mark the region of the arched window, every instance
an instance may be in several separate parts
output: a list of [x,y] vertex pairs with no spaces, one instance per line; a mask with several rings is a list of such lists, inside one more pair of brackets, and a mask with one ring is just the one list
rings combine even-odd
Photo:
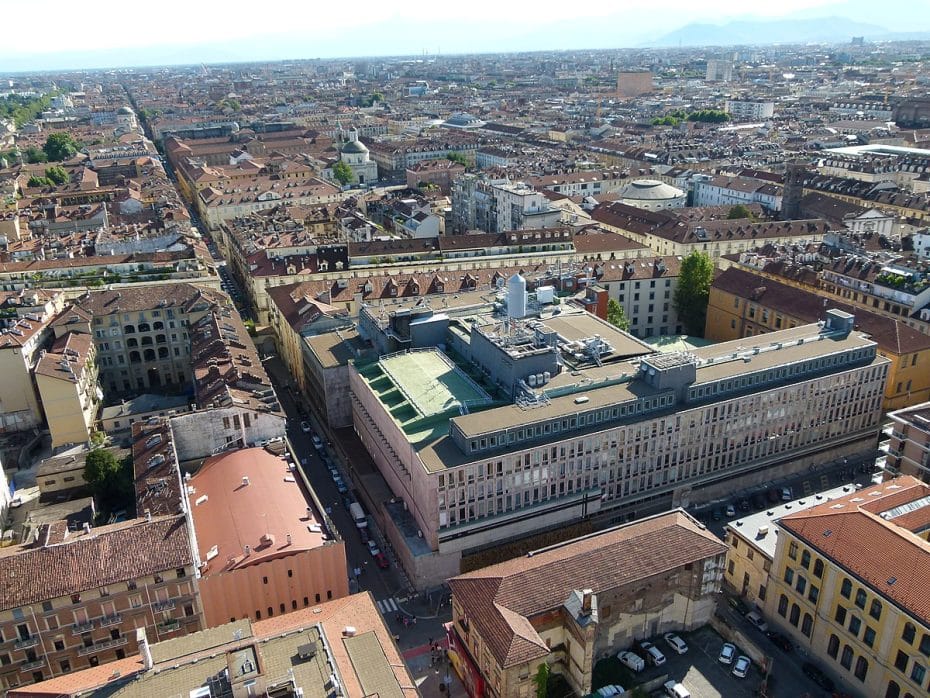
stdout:
[[132,325],[125,325],[123,329],[124,334],[134,334],[136,331],[135,327]]
[[141,332],[146,332],[150,331],[150,325],[147,323],[140,323],[138,326],[138,331]]
[[142,346],[149,346],[153,344],[153,340],[150,336],[146,336],[141,338],[141,342]]
[[164,328],[164,323],[161,321],[155,321],[152,325],[153,329],[156,330],[163,330]]
[[137,363],[141,362],[141,358],[138,351],[130,351],[129,357],[130,363]]
[[835,634],[831,634],[828,644],[827,650],[828,654],[831,658],[836,659],[839,649],[839,639]]
[[860,656],[857,660],[854,672],[855,677],[864,683],[868,670],[868,663],[864,656]]
[[848,670],[852,664],[853,652],[852,648],[848,645],[844,645],[841,656],[840,661],[841,665]]
[[801,627],[801,631],[805,636],[810,637],[812,630],[812,618],[809,613],[805,613],[803,618]]
[[137,347],[138,345],[138,341],[136,338],[132,337],[128,339],[127,340],[127,347]]
[[797,627],[800,617],[800,609],[797,603],[792,604],[789,620],[789,622],[796,627]]
[[158,350],[158,356],[160,359],[164,359],[169,358],[169,352],[167,348],[165,347],[159,347]]
[[892,680],[888,684],[885,695],[885,698],[899,698],[900,694],[900,686],[896,682]]
[[911,622],[906,622],[902,634],[902,640],[910,644],[914,642],[916,635],[916,628]]
[[155,336],[155,341],[157,344],[161,344],[166,343],[167,339],[165,334],[159,334]]
[[818,578],[822,578],[824,569],[824,565],[821,559],[817,559],[814,564],[813,574]]
[[154,361],[156,357],[154,349],[149,348],[144,350],[144,359],[147,361]]
[[788,608],[789,601],[786,595],[782,594],[780,597],[778,607],[778,612],[782,617],[786,617]]

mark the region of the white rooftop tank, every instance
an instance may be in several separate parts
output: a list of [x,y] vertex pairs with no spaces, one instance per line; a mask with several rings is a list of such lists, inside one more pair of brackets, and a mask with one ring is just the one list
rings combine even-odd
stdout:
[[526,280],[518,273],[516,273],[508,279],[507,286],[508,291],[507,295],[508,299],[508,317],[513,318],[522,318],[526,316],[527,297]]

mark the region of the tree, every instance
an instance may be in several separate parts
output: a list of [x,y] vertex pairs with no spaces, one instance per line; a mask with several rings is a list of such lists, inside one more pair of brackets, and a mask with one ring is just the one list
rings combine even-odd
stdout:
[[78,149],[78,144],[69,133],[63,132],[57,132],[49,135],[43,148],[44,152],[50,161],[61,161],[68,160],[76,154]]
[[46,177],[40,177],[36,175],[32,175],[27,182],[27,187],[40,187],[53,186],[54,184],[51,180]]
[[59,185],[67,183],[70,179],[67,171],[62,166],[51,166],[45,170],[45,177],[55,184]]
[[112,451],[104,448],[97,448],[90,451],[85,459],[84,478],[93,495],[98,499],[102,508],[115,508],[116,505],[131,499],[133,488],[133,481],[131,455],[122,461],[116,458]]
[[699,336],[703,336],[708,304],[710,287],[713,280],[714,266],[710,257],[704,252],[700,252],[695,250],[683,259],[674,296],[674,302],[678,315],[681,319],[688,334]]
[[29,146],[24,153],[26,162],[32,164],[48,162],[48,157],[43,149],[36,148],[35,146]]
[[350,167],[344,161],[338,161],[333,167],[333,176],[340,184],[345,185],[351,183],[354,178],[354,175]]
[[468,165],[468,161],[465,156],[460,153],[456,152],[448,152],[446,156],[448,160],[466,167]]
[[742,219],[753,218],[752,212],[744,205],[738,204],[731,207],[726,218],[733,220],[734,219]]
[[622,307],[617,300],[609,298],[607,308],[607,322],[624,331],[628,331],[630,324]]
[[550,673],[549,665],[545,662],[542,662],[538,667],[533,679],[536,690],[536,694],[537,698],[546,698],[548,693],[548,681]]

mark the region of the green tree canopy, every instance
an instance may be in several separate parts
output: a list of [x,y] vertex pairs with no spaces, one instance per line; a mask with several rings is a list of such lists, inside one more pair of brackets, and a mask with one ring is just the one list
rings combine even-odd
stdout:
[[738,204],[731,207],[727,216],[728,219],[742,219],[753,218],[752,212],[744,205]]
[[609,299],[607,309],[607,321],[611,324],[620,329],[626,331],[629,329],[630,323],[622,307],[616,299]]
[[34,146],[29,146],[24,152],[25,161],[30,164],[43,163],[48,161],[48,157],[43,149],[37,148]]
[[70,179],[70,178],[66,170],[60,166],[51,166],[45,170],[45,177],[54,183],[59,185],[67,183]]
[[460,153],[456,152],[449,152],[446,156],[448,160],[466,167],[468,165],[468,161],[465,156]]
[[339,161],[333,167],[333,175],[340,184],[345,185],[351,183],[354,177],[352,170],[345,162]]
[[53,186],[54,182],[47,177],[41,177],[36,175],[32,175],[27,182],[27,187],[38,187]]
[[104,448],[96,448],[88,453],[85,461],[84,478],[101,508],[106,509],[115,509],[127,502],[131,503],[133,488],[133,478],[131,456],[121,461],[116,458],[112,451]]
[[533,678],[533,682],[535,686],[537,698],[547,698],[548,692],[548,683],[550,672],[549,666],[546,662],[542,662],[538,667],[536,672]]
[[714,274],[714,266],[710,257],[704,252],[694,250],[682,260],[678,280],[678,284],[674,296],[674,303],[679,317],[682,321],[687,333],[696,336],[703,336],[706,318],[710,287]]
[[44,152],[50,161],[61,161],[68,160],[76,154],[78,149],[78,144],[68,132],[56,132],[49,135],[43,147]]

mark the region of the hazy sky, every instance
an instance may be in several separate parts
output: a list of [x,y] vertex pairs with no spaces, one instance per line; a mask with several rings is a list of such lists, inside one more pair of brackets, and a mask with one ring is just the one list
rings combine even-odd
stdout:
[[[764,17],[844,15],[857,20],[871,21],[891,29],[930,29],[930,0],[781,0],[751,4],[743,0],[620,0],[579,5],[561,0],[469,0],[465,2],[418,3],[363,0],[343,3],[315,0],[280,0],[266,3],[216,2],[169,0],[141,3],[112,0],[88,0],[76,6],[72,0],[0,0],[0,11],[5,29],[0,47],[0,71],[11,70],[101,64],[141,64],[157,55],[189,62],[292,57],[319,57],[421,53],[425,49],[450,53],[557,48],[600,48],[638,46],[692,21],[719,23],[738,17]],[[889,12],[889,5],[902,4],[909,12]],[[594,44],[586,47],[586,35]],[[172,50],[153,51],[153,46]]]

